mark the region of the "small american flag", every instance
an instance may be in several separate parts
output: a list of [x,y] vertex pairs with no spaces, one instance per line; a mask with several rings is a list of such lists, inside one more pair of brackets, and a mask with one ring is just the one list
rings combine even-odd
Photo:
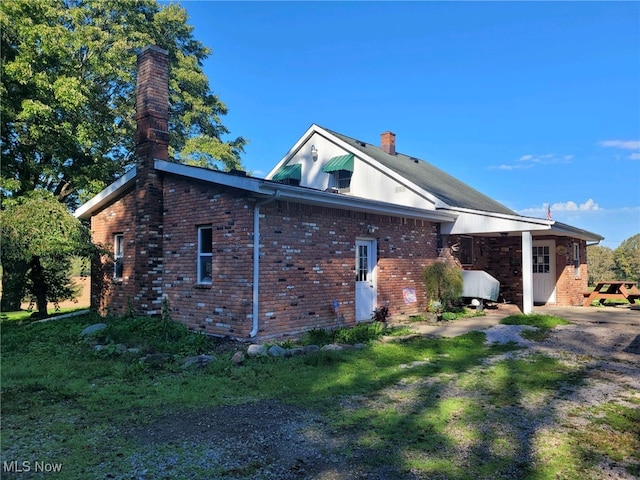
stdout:
[[548,220],[552,220],[552,216],[549,202],[547,205],[547,218]]

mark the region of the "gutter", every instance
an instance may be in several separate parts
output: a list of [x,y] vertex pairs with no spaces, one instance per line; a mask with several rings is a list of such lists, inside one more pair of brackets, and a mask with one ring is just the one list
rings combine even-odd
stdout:
[[251,339],[257,335],[259,327],[259,280],[260,276],[259,267],[260,230],[260,207],[267,204],[271,203],[280,197],[280,190],[275,190],[272,196],[264,200],[257,202],[254,207],[254,221],[253,256],[253,290],[252,313],[252,329],[249,335]]

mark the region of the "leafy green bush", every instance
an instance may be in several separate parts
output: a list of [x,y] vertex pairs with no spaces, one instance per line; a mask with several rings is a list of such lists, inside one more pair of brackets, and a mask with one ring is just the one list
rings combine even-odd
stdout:
[[423,269],[423,280],[426,289],[427,299],[431,301],[439,301],[444,306],[451,305],[462,295],[463,289],[463,281],[461,269],[451,262],[437,261]]

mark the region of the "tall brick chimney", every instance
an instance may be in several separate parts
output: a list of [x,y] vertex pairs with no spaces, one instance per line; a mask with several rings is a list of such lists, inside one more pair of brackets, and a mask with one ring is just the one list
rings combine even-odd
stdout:
[[156,46],[147,46],[139,53],[137,66],[136,139],[135,244],[133,305],[140,314],[154,315],[161,313],[162,303],[163,241],[163,186],[161,174],[154,168],[154,159],[168,160],[169,133],[168,129],[169,113],[169,79],[168,52]]
[[381,134],[381,149],[388,154],[392,155],[396,155],[395,142],[395,133],[388,131]]

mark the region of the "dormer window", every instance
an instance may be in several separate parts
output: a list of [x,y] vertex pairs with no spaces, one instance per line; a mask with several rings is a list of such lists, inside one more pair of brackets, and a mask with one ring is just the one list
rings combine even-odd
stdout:
[[322,168],[322,172],[330,174],[332,176],[329,187],[335,188],[342,193],[350,192],[350,185],[354,168],[354,155],[351,154],[332,157]]
[[292,165],[286,165],[282,167],[273,175],[272,180],[281,183],[289,185],[299,186],[301,179],[301,174],[302,164],[294,164]]

